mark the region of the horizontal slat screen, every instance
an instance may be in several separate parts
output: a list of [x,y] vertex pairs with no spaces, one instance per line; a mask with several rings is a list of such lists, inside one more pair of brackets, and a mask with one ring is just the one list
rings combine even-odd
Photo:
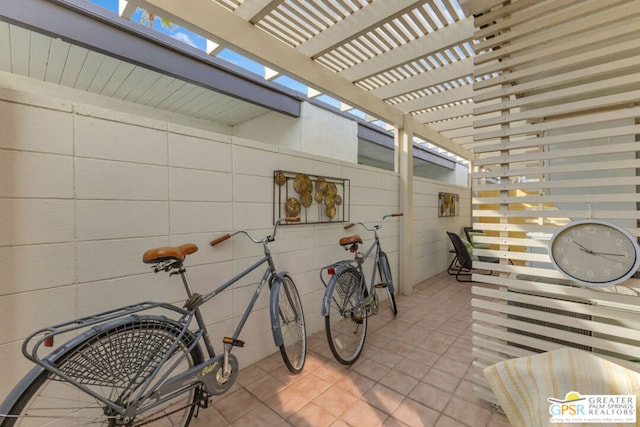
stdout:
[[475,154],[472,179],[472,203],[473,227],[484,232],[476,241],[489,249],[474,249],[474,255],[499,257],[500,265],[476,261],[473,266],[494,271],[492,277],[474,273],[474,343],[475,389],[479,397],[497,403],[480,369],[502,360],[569,346],[585,349],[640,372],[636,358],[640,357],[640,297],[636,296],[640,280],[633,278],[612,289],[587,289],[576,286],[552,267],[546,247],[553,232],[572,220],[592,218],[616,223],[635,236],[639,235],[640,178],[640,2],[633,0],[550,0],[542,1],[514,0],[475,16],[476,44],[473,122],[474,128],[473,144],[468,146]]

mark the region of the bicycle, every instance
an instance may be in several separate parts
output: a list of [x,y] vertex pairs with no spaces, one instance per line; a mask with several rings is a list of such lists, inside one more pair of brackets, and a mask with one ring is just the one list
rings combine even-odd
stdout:
[[[359,358],[365,342],[367,326],[367,317],[378,314],[379,304],[377,290],[386,289],[390,309],[394,316],[398,313],[394,293],[394,287],[387,256],[381,247],[378,232],[382,227],[386,218],[403,216],[402,212],[384,215],[379,224],[368,227],[361,222],[347,224],[343,229],[348,229],[359,224],[366,230],[374,233],[374,241],[364,254],[358,251],[358,245],[364,244],[361,237],[356,235],[341,238],[339,244],[345,249],[355,254],[355,259],[339,261],[321,269],[320,277],[326,288],[323,299],[321,313],[325,320],[325,329],[330,348],[335,358],[342,364],[351,365]],[[363,265],[375,248],[375,253],[369,288],[366,282]],[[381,282],[376,283],[376,272],[380,275]]]
[[[231,350],[245,345],[239,336],[266,282],[271,291],[269,308],[273,338],[289,371],[294,374],[300,373],[304,366],[306,354],[306,333],[301,301],[294,282],[288,273],[276,271],[268,244],[274,241],[279,224],[300,220],[294,217],[276,220],[272,234],[258,240],[244,229],[223,235],[209,243],[214,246],[237,234],[244,234],[255,243],[263,245],[264,257],[206,295],[193,292],[186,274],[185,257],[199,250],[195,244],[189,243],[173,247],[161,247],[148,250],[143,254],[143,262],[150,264],[155,273],[163,271],[180,276],[188,297],[183,308],[168,303],[144,302],[44,328],[33,333],[23,342],[22,353],[37,365],[14,389],[0,408],[0,426],[37,425],[83,425],[138,426],[160,422],[174,426],[188,426],[195,410],[208,407],[211,396],[224,394],[233,385],[238,373],[238,360]],[[265,263],[265,270],[232,336],[223,338],[223,352],[215,353],[200,307]],[[68,333],[77,335],[45,356],[43,348],[53,346],[53,339]],[[207,352],[205,358],[201,343]]]

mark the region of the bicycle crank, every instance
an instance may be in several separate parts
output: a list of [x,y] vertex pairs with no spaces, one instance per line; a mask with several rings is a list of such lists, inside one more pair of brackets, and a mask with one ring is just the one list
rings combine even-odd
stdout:
[[378,298],[375,292],[366,297],[362,302],[361,305],[363,308],[361,313],[365,313],[366,316],[371,315],[376,315],[378,312]]
[[228,354],[228,362],[230,370],[230,374],[225,378],[223,370],[224,366],[222,359],[217,359],[210,365],[205,367],[202,372],[203,375],[200,379],[204,385],[207,392],[212,395],[220,395],[229,390],[234,383],[238,373],[239,367],[237,358],[232,354]]

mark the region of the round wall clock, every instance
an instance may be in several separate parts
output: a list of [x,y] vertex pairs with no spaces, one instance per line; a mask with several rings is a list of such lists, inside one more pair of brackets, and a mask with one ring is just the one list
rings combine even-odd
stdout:
[[640,268],[640,248],[637,243],[637,239],[624,229],[614,224],[597,220],[583,220],[572,222],[556,231],[549,242],[549,252],[551,260],[555,267],[569,279],[585,286],[610,286],[618,284],[630,278]]

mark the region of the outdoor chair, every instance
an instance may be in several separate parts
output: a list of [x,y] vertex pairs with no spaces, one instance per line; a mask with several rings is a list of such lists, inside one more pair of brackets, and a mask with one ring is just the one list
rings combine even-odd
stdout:
[[[472,250],[471,244],[467,247],[460,236],[451,232],[446,232],[453,245],[455,254],[447,270],[450,275],[455,275],[456,279],[461,282],[467,282],[472,281],[471,278],[472,273],[488,275],[494,274],[492,270],[473,269],[472,265],[474,258],[468,250]],[[492,263],[498,263],[499,259],[494,257],[476,256],[477,261]]]

